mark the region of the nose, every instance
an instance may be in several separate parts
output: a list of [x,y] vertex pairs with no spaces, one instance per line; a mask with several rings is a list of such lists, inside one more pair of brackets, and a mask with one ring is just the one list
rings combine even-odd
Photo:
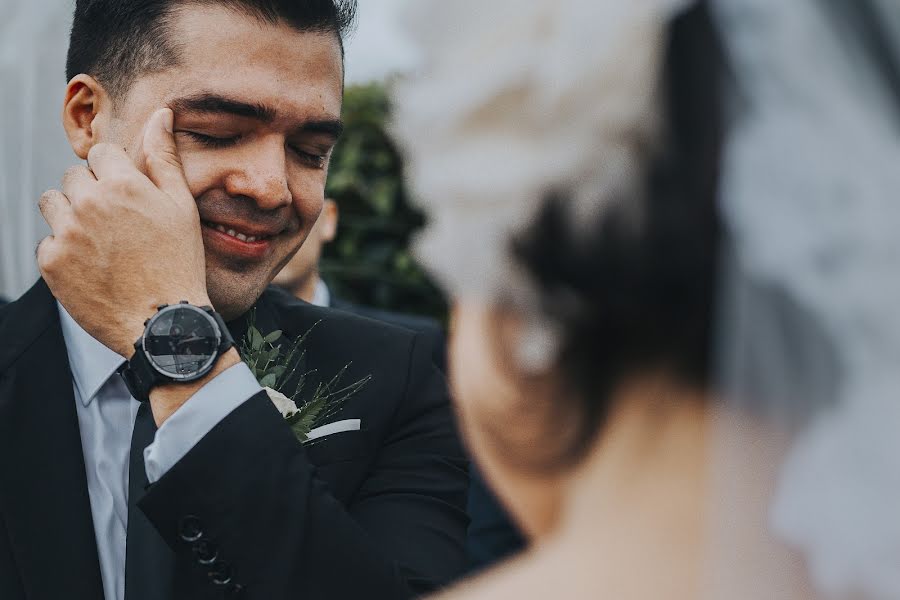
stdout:
[[231,196],[243,196],[253,199],[262,210],[272,210],[291,205],[292,199],[287,180],[287,161],[284,142],[273,137],[270,139],[264,139],[255,144],[248,144],[239,159],[239,164],[225,178],[225,191]]

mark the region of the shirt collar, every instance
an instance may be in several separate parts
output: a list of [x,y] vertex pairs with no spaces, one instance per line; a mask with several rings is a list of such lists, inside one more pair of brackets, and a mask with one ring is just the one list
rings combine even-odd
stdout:
[[123,357],[108,348],[85,331],[67,312],[58,302],[62,331],[75,384],[80,394],[82,402],[85,406],[89,405],[99,391],[125,361]]
[[330,291],[326,283],[320,278],[317,283],[313,298],[311,304],[322,307],[329,307],[331,303]]

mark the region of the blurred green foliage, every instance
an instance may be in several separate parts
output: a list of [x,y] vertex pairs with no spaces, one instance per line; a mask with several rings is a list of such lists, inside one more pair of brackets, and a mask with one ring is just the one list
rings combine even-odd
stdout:
[[447,306],[441,294],[414,261],[408,249],[411,237],[424,223],[422,215],[410,206],[404,182],[401,155],[385,129],[390,112],[388,95],[381,84],[347,87],[343,108],[344,132],[332,156],[326,195],[337,202],[340,213],[338,233],[334,242],[325,246],[320,266],[321,273],[335,295],[349,301],[386,310],[431,316],[444,321]]

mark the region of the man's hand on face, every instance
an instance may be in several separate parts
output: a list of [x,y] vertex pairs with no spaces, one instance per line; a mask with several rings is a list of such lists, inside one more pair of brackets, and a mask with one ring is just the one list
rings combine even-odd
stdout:
[[95,144],[88,156],[89,167],[80,166],[69,169],[64,178],[62,191],[52,190],[41,196],[40,210],[53,231],[38,247],[37,255],[40,271],[55,296],[74,319],[91,335],[122,356],[130,358],[134,351],[133,345],[143,331],[143,323],[156,312],[157,306],[186,300],[195,305],[208,305],[204,248],[199,217],[194,199],[188,187],[173,136],[173,112],[169,109],[162,109],[153,114],[144,129],[140,155],[134,160],[120,147],[109,144]]

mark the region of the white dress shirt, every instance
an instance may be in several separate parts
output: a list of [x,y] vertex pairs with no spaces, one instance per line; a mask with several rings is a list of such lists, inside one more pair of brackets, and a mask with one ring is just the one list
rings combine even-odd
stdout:
[[326,283],[321,279],[319,279],[316,285],[311,303],[316,306],[325,307],[330,307],[331,303],[331,296],[330,291]]
[[[85,332],[60,305],[61,324],[73,377],[74,394],[86,469],[86,474],[104,591],[106,600],[124,600],[126,533],[127,529],[129,458],[132,432],[139,405],[130,395],[117,371],[124,359]],[[144,454],[146,473],[151,484],[159,479],[228,414],[262,389],[243,362],[231,367],[206,384],[162,425]]]

